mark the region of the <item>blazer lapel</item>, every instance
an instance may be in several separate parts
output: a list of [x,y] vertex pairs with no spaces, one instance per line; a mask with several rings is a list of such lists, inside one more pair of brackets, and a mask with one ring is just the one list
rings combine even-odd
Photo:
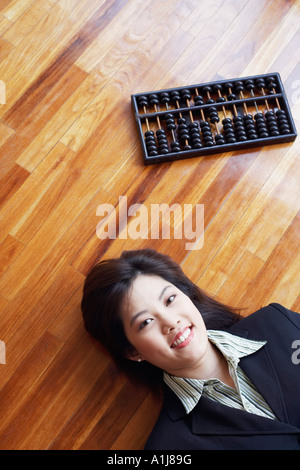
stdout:
[[263,397],[279,421],[288,422],[288,417],[286,407],[278,377],[268,351],[268,346],[267,344],[254,354],[245,357],[240,360],[240,366],[244,372],[253,383],[259,392]]
[[255,415],[242,410],[235,409],[221,404],[204,397],[202,397],[197,405],[191,413],[192,421],[192,431],[194,434],[211,435],[247,435],[282,434],[299,433],[298,429],[285,423]]
[[[253,383],[259,392],[261,394],[276,416],[279,421],[288,422],[288,417],[286,407],[278,377],[268,350],[268,343],[260,349],[251,355],[241,358],[239,365],[243,371]],[[248,337],[248,332],[244,330],[238,330],[233,333],[239,336]]]

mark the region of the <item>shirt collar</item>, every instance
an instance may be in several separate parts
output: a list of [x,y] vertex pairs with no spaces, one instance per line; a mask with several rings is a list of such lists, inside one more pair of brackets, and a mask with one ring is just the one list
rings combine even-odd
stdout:
[[239,363],[240,358],[247,356],[254,353],[266,344],[266,341],[256,341],[240,337],[232,334],[225,331],[213,330],[208,330],[207,333],[209,340],[216,345],[228,362],[228,361],[236,365]]
[[[240,358],[247,356],[254,353],[266,344],[266,341],[255,341],[237,336],[224,331],[216,330],[207,330],[207,334],[210,341],[215,344],[229,363],[236,368],[239,362]],[[178,397],[182,403],[187,413],[189,413],[197,404],[201,397],[205,382],[214,378],[204,380],[176,377],[164,372],[164,381]]]

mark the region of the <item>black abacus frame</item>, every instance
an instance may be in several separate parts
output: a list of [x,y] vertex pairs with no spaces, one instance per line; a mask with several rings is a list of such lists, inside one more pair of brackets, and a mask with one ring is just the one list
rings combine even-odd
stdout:
[[[227,79],[174,88],[164,89],[147,92],[139,93],[131,95],[132,106],[137,125],[142,148],[144,164],[147,165],[166,162],[221,153],[236,151],[244,149],[294,141],[297,136],[297,132],[283,85],[279,72],[271,73],[231,79]],[[157,117],[163,119],[166,114],[170,113],[176,118],[179,113],[199,112],[214,107],[221,111],[223,107],[232,111],[234,105],[239,108],[245,104],[252,107],[257,103],[274,101],[277,99],[280,104],[281,109],[285,112],[290,128],[290,134],[281,134],[277,136],[270,136],[261,138],[249,139],[245,141],[237,141],[232,143],[226,142],[221,145],[214,144],[213,146],[194,149],[184,150],[177,152],[170,151],[165,154],[160,154],[153,156],[149,155],[146,146],[144,132],[141,123],[157,121]],[[276,89],[276,93],[272,93],[229,101],[198,105],[189,106],[148,113],[140,113],[140,107],[138,104],[138,97],[143,96],[148,97],[153,94],[159,95],[166,92],[169,93],[176,91],[180,92],[184,90],[188,90],[195,95],[195,90],[202,89],[207,86],[224,85],[228,83],[244,82],[248,80],[266,79],[275,77],[277,84]]]

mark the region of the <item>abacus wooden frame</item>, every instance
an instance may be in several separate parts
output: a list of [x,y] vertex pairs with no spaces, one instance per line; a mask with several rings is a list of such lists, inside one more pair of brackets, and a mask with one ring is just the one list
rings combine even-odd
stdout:
[[[282,81],[278,72],[232,79],[227,79],[193,85],[179,87],[135,94],[131,95],[132,106],[137,126],[142,148],[144,164],[147,165],[172,161],[221,153],[236,151],[244,149],[294,141],[297,135],[296,129]],[[289,134],[252,139],[248,139],[245,141],[237,141],[233,143],[226,142],[221,145],[214,144],[212,147],[203,147],[199,149],[182,150],[178,152],[169,151],[169,153],[152,156],[148,154],[145,142],[144,132],[142,126],[146,121],[153,122],[158,119],[163,119],[166,114],[170,113],[175,117],[181,113],[200,113],[201,108],[204,111],[213,106],[221,111],[222,107],[232,110],[234,105],[238,107],[245,105],[251,107],[262,102],[270,102],[277,99],[280,105],[281,109],[285,111],[291,131]],[[148,113],[140,113],[137,99],[141,96],[149,97],[152,94],[160,95],[165,92],[188,90],[194,94],[195,90],[202,89],[207,86],[212,87],[217,84],[224,85],[230,82],[234,84],[239,81],[244,82],[247,80],[268,79],[269,77],[276,78],[277,84],[276,93],[270,93],[258,96],[211,104],[194,105],[190,107],[183,107]],[[277,109],[276,105],[273,109]]]

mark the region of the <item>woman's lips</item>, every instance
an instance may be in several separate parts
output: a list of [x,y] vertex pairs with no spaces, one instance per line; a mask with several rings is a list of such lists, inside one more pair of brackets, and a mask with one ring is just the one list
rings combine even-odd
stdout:
[[184,330],[180,332],[175,336],[171,345],[171,348],[180,348],[184,347],[189,343],[192,338],[193,334],[193,330],[191,325],[190,327],[185,328]]

